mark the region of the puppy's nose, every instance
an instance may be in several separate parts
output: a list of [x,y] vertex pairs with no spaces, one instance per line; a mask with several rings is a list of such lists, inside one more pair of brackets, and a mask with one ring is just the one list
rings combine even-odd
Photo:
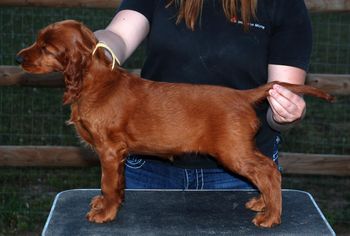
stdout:
[[16,55],[15,59],[18,64],[22,64],[24,62],[24,58],[22,56],[18,55]]

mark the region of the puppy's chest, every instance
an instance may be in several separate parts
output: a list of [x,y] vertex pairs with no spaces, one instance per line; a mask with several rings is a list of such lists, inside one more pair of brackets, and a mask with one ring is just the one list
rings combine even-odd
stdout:
[[94,129],[92,119],[90,114],[82,112],[77,106],[72,106],[71,109],[71,116],[69,122],[68,120],[68,124],[71,124],[75,126],[77,132],[82,139],[91,145],[94,145]]

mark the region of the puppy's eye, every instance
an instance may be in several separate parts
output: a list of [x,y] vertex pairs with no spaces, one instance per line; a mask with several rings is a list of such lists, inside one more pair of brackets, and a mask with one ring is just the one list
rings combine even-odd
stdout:
[[48,54],[51,53],[50,48],[48,45],[44,44],[40,46],[40,48],[43,52]]
[[53,45],[46,45],[42,50],[47,54],[55,55],[56,53],[56,51],[54,47],[51,46]]

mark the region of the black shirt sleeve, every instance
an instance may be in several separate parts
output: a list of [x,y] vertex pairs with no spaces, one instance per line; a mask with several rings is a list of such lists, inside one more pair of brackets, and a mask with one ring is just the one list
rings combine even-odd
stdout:
[[150,23],[152,22],[153,14],[155,7],[154,2],[156,1],[154,0],[123,0],[118,9],[118,12],[122,10],[132,10],[136,11],[140,13],[146,17]]
[[280,0],[275,2],[275,6],[273,18],[273,26],[271,34],[268,63],[271,64],[285,65],[297,67],[307,71],[309,64],[310,57],[312,46],[312,32],[310,18],[307,9],[303,0]]

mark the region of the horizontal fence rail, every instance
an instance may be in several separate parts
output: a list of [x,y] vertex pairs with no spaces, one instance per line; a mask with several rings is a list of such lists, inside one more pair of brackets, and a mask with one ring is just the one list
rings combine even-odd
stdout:
[[304,0],[309,11],[314,12],[328,12],[345,11],[349,11],[350,9],[350,1],[348,0]]
[[[69,0],[58,0],[54,1],[50,0],[0,0],[0,6],[27,6],[50,7],[70,7],[105,8],[115,8],[119,6],[121,0],[73,0],[75,1]],[[305,0],[306,5],[311,12],[325,12],[346,11],[350,10],[350,0]]]
[[50,167],[80,167],[97,165],[99,162],[97,155],[95,153],[88,149],[80,147],[66,146],[0,146],[0,166],[8,166],[27,167],[31,166]]
[[[0,146],[0,165],[3,166],[30,167],[34,166],[47,167],[78,167],[95,166],[99,164],[98,156],[91,150],[83,147],[63,146]],[[283,173],[290,174],[301,174],[326,175],[345,176],[350,174],[350,155],[333,155],[315,154],[293,153],[289,153],[281,152],[280,164],[283,166]]]
[[69,0],[58,0],[54,1],[50,0],[1,0],[0,5],[7,6],[23,6],[44,7],[70,7],[68,8],[76,7],[97,8],[115,8],[119,5],[122,0],[73,0],[75,1]]
[[[64,87],[63,75],[60,73],[53,73],[40,75],[30,74],[23,71],[20,67],[16,66],[0,66],[0,86],[20,86],[43,87]],[[343,75],[337,74],[308,74],[305,83],[324,90],[334,95],[350,95],[350,75],[348,74]],[[140,69],[134,69],[129,71],[140,75]]]
[[279,161],[283,169],[282,173],[293,174],[304,174],[325,175],[346,176],[350,176],[350,155],[340,155],[318,154],[292,153],[281,153]]

